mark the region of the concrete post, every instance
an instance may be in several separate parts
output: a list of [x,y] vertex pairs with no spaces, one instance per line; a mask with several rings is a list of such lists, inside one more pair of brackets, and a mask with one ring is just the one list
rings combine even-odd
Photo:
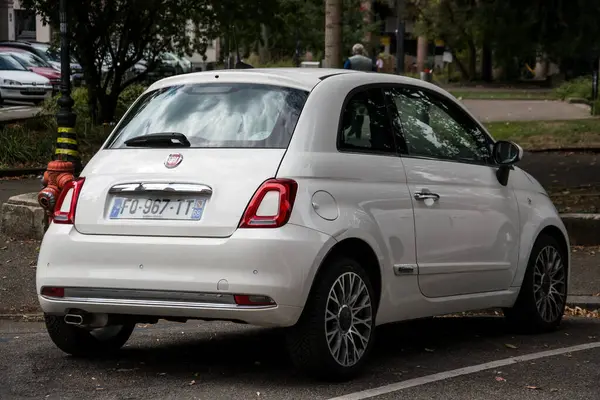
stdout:
[[428,56],[428,43],[427,38],[423,36],[419,36],[417,40],[417,72],[421,74],[425,68]]

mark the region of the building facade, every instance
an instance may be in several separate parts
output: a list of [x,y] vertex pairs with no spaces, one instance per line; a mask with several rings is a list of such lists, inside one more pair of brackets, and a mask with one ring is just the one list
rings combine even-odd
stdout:
[[0,0],[0,40],[31,40],[43,42],[50,42],[52,37],[52,30],[50,25],[44,23],[41,17],[32,12],[22,8],[19,0]]

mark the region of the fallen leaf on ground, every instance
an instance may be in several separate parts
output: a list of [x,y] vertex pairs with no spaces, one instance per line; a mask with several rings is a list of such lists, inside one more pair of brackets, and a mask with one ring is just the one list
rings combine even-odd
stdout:
[[558,389],[554,388],[552,388],[551,387],[550,392],[558,392]]
[[514,345],[510,344],[505,344],[505,347],[512,349],[517,349],[518,347]]
[[532,386],[526,386],[527,389],[536,390],[541,390],[541,388],[540,387]]
[[506,382],[506,379],[502,377],[499,376],[494,379],[498,382]]
[[196,384],[196,382],[197,381],[193,380],[188,384],[191,386]]

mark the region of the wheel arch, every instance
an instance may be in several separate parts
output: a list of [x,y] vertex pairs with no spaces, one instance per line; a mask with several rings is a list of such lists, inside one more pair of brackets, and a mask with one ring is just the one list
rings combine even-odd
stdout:
[[528,243],[527,247],[522,249],[520,259],[520,266],[511,286],[516,287],[520,287],[535,244],[541,236],[548,235],[557,241],[566,257],[567,274],[567,279],[570,280],[570,243],[565,229],[561,229],[560,220],[555,221],[549,221],[544,225],[539,227],[537,232],[531,236],[531,240]]
[[312,294],[315,283],[326,269],[330,261],[336,257],[344,256],[349,257],[357,261],[365,271],[368,276],[375,293],[376,311],[378,308],[381,300],[382,292],[382,273],[380,263],[375,251],[371,245],[362,239],[354,237],[348,237],[336,243],[327,253],[318,267],[311,285],[309,292],[309,296]]
[[[554,225],[548,225],[542,229],[536,238],[537,241],[542,235],[546,235],[551,237],[557,241],[565,255],[569,255],[569,243],[562,230],[558,227]],[[567,261],[567,268],[570,267],[568,259]]]

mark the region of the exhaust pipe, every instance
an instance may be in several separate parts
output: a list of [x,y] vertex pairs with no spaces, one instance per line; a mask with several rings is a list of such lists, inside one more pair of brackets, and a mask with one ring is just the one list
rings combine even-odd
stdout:
[[78,314],[66,314],[64,318],[65,323],[68,324],[72,325],[76,325],[78,326],[83,324],[84,319],[82,315]]

